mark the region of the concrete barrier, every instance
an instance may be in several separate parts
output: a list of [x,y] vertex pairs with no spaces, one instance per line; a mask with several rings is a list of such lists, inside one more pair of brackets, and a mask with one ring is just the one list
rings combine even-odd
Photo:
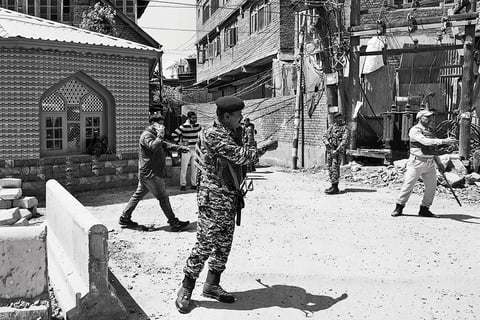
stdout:
[[87,320],[126,319],[126,311],[123,305],[110,287],[108,280],[108,251],[107,247],[108,229],[102,224],[75,198],[55,180],[49,180],[46,185],[46,205],[47,227],[48,231],[47,240],[49,271],[50,280],[61,308],[68,320]]
[[[40,226],[20,227],[13,228],[5,227],[0,227],[0,300],[3,306],[0,306],[0,319],[17,320],[43,319],[48,320],[50,312],[47,269],[46,228],[45,224]],[[9,302],[17,303],[22,302],[28,303],[31,306],[20,309],[8,307]],[[34,301],[42,301],[43,305],[32,305]]]

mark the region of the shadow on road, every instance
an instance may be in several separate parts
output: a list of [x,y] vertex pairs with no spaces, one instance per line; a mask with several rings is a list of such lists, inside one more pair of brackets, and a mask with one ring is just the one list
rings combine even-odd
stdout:
[[443,215],[438,215],[438,218],[450,219],[455,220],[460,222],[476,224],[480,224],[480,222],[470,221],[468,221],[466,220],[473,219],[477,219],[480,221],[480,217],[470,216],[472,215],[460,214],[445,214]]
[[231,293],[236,297],[236,302],[232,304],[221,303],[216,301],[196,301],[196,306],[205,308],[216,309],[241,310],[250,310],[273,307],[290,308],[296,309],[304,312],[307,317],[312,316],[315,312],[329,308],[338,302],[345,299],[349,296],[345,293],[336,298],[323,295],[316,295],[308,293],[302,288],[294,286],[284,285],[275,285],[271,286],[261,283],[261,280],[256,279],[264,288],[255,289],[242,292],[235,292]]
[[109,281],[123,305],[125,306],[127,314],[128,315],[127,320],[149,320],[150,318],[136,302],[126,289],[123,286],[111,271],[109,268],[108,273]]
[[[122,226],[119,228],[123,229],[127,229],[140,231],[145,232],[154,232],[158,231],[175,232],[179,232],[177,231],[170,231],[170,226],[167,225],[158,227],[154,225],[149,225],[137,224],[139,225],[129,227],[127,226]],[[191,222],[186,230],[180,232],[189,232],[191,233],[196,232],[197,224],[197,222]]]
[[363,192],[367,192],[365,193],[373,192],[377,192],[377,190],[373,189],[355,188],[345,188],[345,189],[340,191],[340,193],[346,193]]

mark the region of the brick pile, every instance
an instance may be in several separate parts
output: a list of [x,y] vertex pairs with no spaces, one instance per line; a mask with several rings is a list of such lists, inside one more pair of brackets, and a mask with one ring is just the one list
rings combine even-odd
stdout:
[[28,226],[31,218],[37,215],[37,208],[38,202],[37,198],[30,196],[22,196],[22,180],[17,178],[2,178],[0,181],[0,227],[9,226]]

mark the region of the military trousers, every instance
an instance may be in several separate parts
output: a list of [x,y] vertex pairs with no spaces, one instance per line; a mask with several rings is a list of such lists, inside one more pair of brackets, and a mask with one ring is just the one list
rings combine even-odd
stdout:
[[412,155],[411,155],[407,163],[407,169],[405,173],[405,179],[396,202],[401,205],[405,205],[408,200],[419,177],[421,176],[425,187],[424,194],[421,206],[429,207],[432,205],[435,195],[437,178],[435,162],[433,158],[429,159],[420,159]]
[[327,151],[327,165],[328,167],[329,177],[331,184],[337,184],[339,183],[340,175],[340,167],[342,159],[342,154],[338,153],[334,155],[332,155],[331,151]]
[[225,269],[229,254],[231,250],[235,225],[235,211],[217,207],[199,206],[199,215],[197,225],[197,241],[193,248],[184,268],[185,275],[191,278],[197,279],[203,268],[206,261],[208,260],[208,269],[217,273],[222,273]]

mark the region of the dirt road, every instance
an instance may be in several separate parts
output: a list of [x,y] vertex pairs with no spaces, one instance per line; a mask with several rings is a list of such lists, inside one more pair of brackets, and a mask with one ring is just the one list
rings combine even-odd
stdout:
[[124,299],[133,298],[128,305],[132,319],[304,319],[431,319],[480,319],[480,209],[478,205],[466,204],[460,208],[448,194],[440,195],[435,201],[431,210],[441,216],[437,219],[417,217],[420,195],[413,194],[405,210],[407,216],[395,218],[389,217],[398,191],[391,188],[375,188],[359,183],[341,183],[342,195],[328,196],[322,192],[329,185],[323,175],[284,171],[278,168],[267,167],[260,169],[251,176],[255,179],[255,191],[248,195],[241,226],[237,227],[232,252],[221,284],[236,295],[238,301],[230,306],[200,296],[206,270],[202,274],[193,295],[197,307],[188,315],[180,315],[174,307],[174,300],[183,276],[182,268],[195,240],[196,203],[194,193],[180,193],[175,189],[170,190],[172,206],[179,217],[193,222],[191,232],[177,233],[167,232],[165,219],[155,199],[149,198],[141,202],[134,214],[134,219],[145,224],[155,224],[155,231],[147,232],[119,229],[117,219],[133,190],[84,194],[78,198],[111,230],[109,239],[110,265],[113,275],[123,287],[118,288]]

